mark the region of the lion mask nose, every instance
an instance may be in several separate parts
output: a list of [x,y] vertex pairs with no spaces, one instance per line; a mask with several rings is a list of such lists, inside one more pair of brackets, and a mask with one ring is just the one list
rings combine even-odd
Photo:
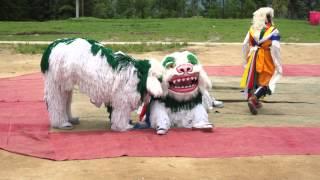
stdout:
[[176,67],[177,72],[181,73],[185,73],[192,72],[193,68],[193,65],[191,64],[181,64],[183,65],[178,65],[180,66]]

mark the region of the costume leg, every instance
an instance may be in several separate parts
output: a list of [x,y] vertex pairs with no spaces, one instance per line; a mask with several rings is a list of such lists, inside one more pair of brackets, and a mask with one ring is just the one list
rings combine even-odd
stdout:
[[130,114],[131,110],[130,106],[126,106],[124,105],[120,107],[112,107],[111,120],[111,129],[117,131],[125,131],[133,128],[133,126],[129,124],[130,118]]
[[194,117],[193,119],[192,126],[193,128],[206,130],[207,129],[211,131],[212,131],[213,125],[213,124],[208,121],[208,115],[203,105],[199,104],[192,110],[193,112]]
[[214,108],[212,107],[223,108],[224,106],[224,105],[222,101],[220,101],[216,100],[213,96],[212,97],[206,89],[203,93],[202,91],[202,104],[206,107],[204,108],[208,111],[212,109]]
[[262,97],[266,96],[267,94],[270,95],[271,95],[271,93],[270,89],[266,86],[259,86],[254,93],[248,100],[248,105],[250,110],[253,115],[256,115],[258,113],[257,110],[258,109],[262,107],[262,103],[258,100]]
[[171,125],[171,123],[167,112],[163,103],[160,103],[156,101],[154,102],[152,102],[150,109],[150,119],[151,127],[156,129],[157,133],[157,134],[161,135],[166,134],[169,129]]
[[251,114],[256,115],[258,113],[257,108],[258,100],[255,95],[251,95],[248,99],[248,106],[251,113]]
[[223,101],[213,100],[213,104],[212,102],[213,107],[222,108],[224,107],[224,105]]
[[258,98],[256,99],[260,99],[260,98],[265,96],[268,95],[266,94],[271,95],[271,93],[270,89],[266,86],[261,86],[255,91],[254,95]]
[[47,85],[45,91],[46,95],[46,99],[45,97],[48,106],[48,110],[50,119],[50,123],[53,128],[64,129],[71,129],[73,128],[72,124],[68,121],[67,106],[68,92],[61,90],[60,86],[55,85],[50,87],[50,89]]
[[68,120],[70,123],[75,125],[80,123],[79,118],[77,117],[72,117],[71,107],[72,99],[73,91],[68,91],[67,94],[67,100],[66,107],[68,118]]
[[264,72],[260,72],[262,73],[257,74],[257,83],[259,86],[254,92],[250,92],[252,93],[250,97],[248,99],[248,106],[252,114],[255,115],[259,112],[256,110],[262,107],[261,101],[260,103],[259,100],[262,96],[263,97],[268,94],[271,95],[271,92],[268,87],[268,84],[272,76],[271,74]]

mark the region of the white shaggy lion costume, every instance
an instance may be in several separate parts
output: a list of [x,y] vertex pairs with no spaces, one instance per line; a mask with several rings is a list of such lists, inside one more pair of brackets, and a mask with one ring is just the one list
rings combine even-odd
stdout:
[[113,53],[111,49],[104,48],[101,44],[95,41],[77,38],[73,39],[61,39],[53,42],[46,50],[43,55],[41,62],[41,69],[44,74],[45,86],[44,98],[47,104],[51,126],[54,128],[67,129],[71,129],[73,124],[79,123],[78,119],[72,118],[70,104],[71,106],[72,90],[76,84],[81,92],[88,95],[93,103],[99,107],[102,103],[106,104],[111,112],[111,130],[124,131],[133,127],[129,122],[130,116],[130,112],[137,108],[147,92],[157,97],[163,94],[160,82],[158,79],[161,75],[162,71],[161,65],[155,61],[143,60],[137,61],[129,56],[122,53]]
[[[160,98],[154,98],[150,106],[150,119],[151,127],[156,129],[157,134],[166,134],[171,126],[189,128],[195,128],[212,131],[213,125],[208,120],[207,108],[204,104],[209,104],[206,106],[212,106],[212,101],[207,90],[211,88],[211,82],[196,56],[190,52],[185,51],[183,52],[176,52],[166,56],[163,60],[162,63],[165,69],[162,78],[162,87],[164,96]],[[206,103],[202,101],[206,99]]]

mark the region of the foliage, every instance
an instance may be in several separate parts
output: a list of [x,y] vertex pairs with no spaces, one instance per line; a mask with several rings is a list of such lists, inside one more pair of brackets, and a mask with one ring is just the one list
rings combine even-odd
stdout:
[[[271,6],[276,10],[276,15],[287,18],[302,19],[306,19],[310,10],[320,10],[320,0],[79,0],[80,4],[80,16],[89,16],[101,18],[164,18],[201,16],[213,18],[250,18],[255,9],[264,6]],[[17,1],[7,0],[0,0],[0,20],[41,20],[64,19],[76,16],[75,15],[75,0],[21,0]]]

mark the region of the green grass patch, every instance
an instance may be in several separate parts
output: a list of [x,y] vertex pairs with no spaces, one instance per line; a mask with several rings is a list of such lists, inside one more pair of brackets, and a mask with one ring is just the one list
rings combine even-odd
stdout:
[[[108,19],[86,18],[62,20],[39,22],[18,22],[4,21],[0,22],[0,40],[45,40],[52,41],[59,38],[72,37],[79,37],[98,40],[99,41],[153,41],[188,42],[192,41],[203,42],[241,42],[250,26],[251,19],[217,19],[201,18],[180,18],[158,19]],[[307,21],[301,20],[276,19],[276,24],[279,28],[281,35],[281,42],[320,42],[320,26],[311,26]]]
[[108,45],[108,47],[109,47],[115,51],[121,51],[131,53],[139,53],[155,51],[160,51],[173,50],[177,50],[187,46],[187,43],[180,44],[178,43],[175,43],[171,44],[148,44],[130,45]]
[[15,45],[14,48],[15,52],[23,54],[39,54],[44,52],[44,51],[47,47],[47,45],[36,45],[22,44],[18,44],[20,45]]
[[[139,53],[155,51],[159,51],[172,50],[174,51],[182,48],[187,46],[187,43],[180,44],[178,43],[175,43],[171,44],[142,44],[134,45],[136,44],[122,45],[106,45],[105,47],[111,48],[114,52],[119,51],[121,51],[127,53]],[[17,45],[0,45],[0,48],[5,49],[13,49],[16,53],[27,54],[42,54],[44,51],[48,46],[49,45],[37,45],[23,44],[19,44]]]

